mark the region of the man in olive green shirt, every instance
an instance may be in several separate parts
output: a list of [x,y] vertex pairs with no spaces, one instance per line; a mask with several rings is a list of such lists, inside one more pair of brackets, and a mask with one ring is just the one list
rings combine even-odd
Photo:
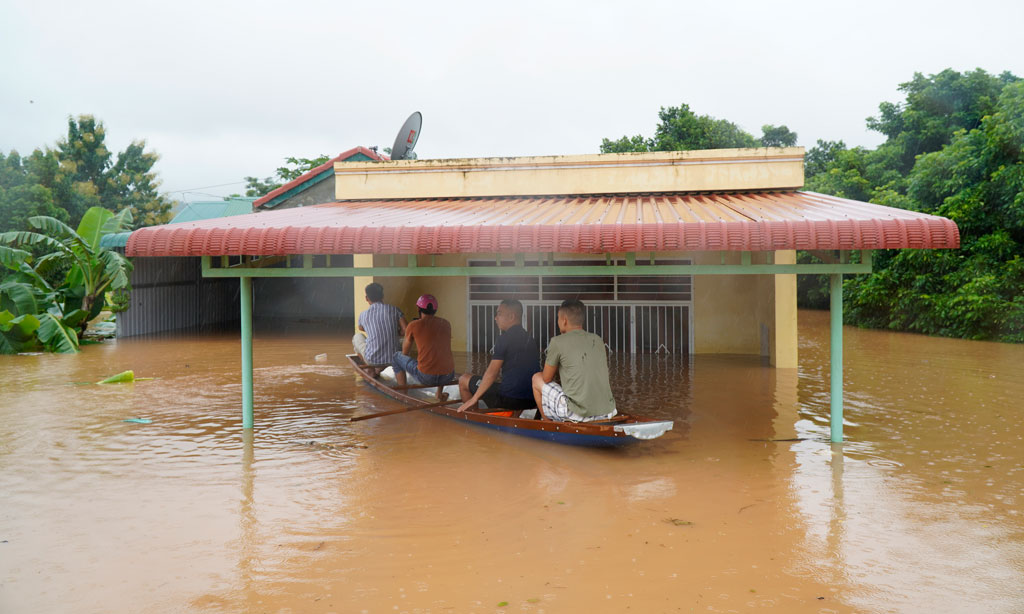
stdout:
[[[535,374],[532,381],[535,400],[544,418],[557,421],[587,421],[609,418],[616,415],[615,402],[610,388],[607,355],[603,340],[597,335],[584,331],[585,307],[580,300],[565,300],[558,310],[558,327],[562,334],[550,339],[543,371]],[[558,374],[561,385],[553,381]]]

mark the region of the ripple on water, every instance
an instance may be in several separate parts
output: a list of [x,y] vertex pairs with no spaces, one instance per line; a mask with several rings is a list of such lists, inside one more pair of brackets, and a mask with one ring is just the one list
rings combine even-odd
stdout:
[[[370,601],[374,611],[420,592],[425,602],[464,612],[519,594],[539,595],[550,612],[566,598],[587,599],[583,578],[628,576],[636,611],[656,611],[665,598],[665,577],[684,577],[725,610],[825,595],[835,611],[950,611],[960,602],[991,612],[1016,612],[1024,519],[1018,509],[1024,478],[1018,403],[1024,389],[1016,373],[1024,359],[1021,349],[847,329],[845,444],[829,444],[828,329],[801,312],[801,365],[797,374],[769,368],[757,357],[612,357],[615,397],[627,410],[676,421],[676,429],[657,441],[617,451],[580,450],[509,436],[419,412],[351,424],[349,417],[400,407],[357,381],[341,356],[347,348],[326,338],[256,337],[256,431],[242,430],[237,338],[119,342],[71,358],[31,357],[20,363],[0,356],[0,367],[19,387],[0,390],[0,525],[5,541],[0,573],[40,611],[66,609],[66,603],[101,603],[120,611],[173,610],[182,604],[258,603],[266,609],[324,609],[311,597],[333,594],[339,612]],[[126,367],[159,379],[121,387],[69,386],[66,381],[92,381]],[[685,530],[665,524],[666,517],[697,521]],[[121,422],[133,416],[153,420],[148,425]],[[486,356],[458,356],[481,367]],[[758,559],[758,572],[735,564]],[[699,595],[679,586],[680,600]],[[557,573],[558,589],[544,589]],[[326,352],[327,364],[311,358]]]

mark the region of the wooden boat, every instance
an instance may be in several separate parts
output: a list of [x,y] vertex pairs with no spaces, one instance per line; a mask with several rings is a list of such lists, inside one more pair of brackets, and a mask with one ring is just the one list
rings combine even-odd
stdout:
[[[578,423],[500,416],[493,413],[506,411],[499,408],[457,412],[458,402],[445,406],[429,407],[421,410],[504,432],[565,444],[595,447],[616,447],[659,437],[673,428],[673,421],[657,420],[626,414],[619,414],[608,420]],[[429,387],[398,389],[388,382],[376,377],[358,354],[349,354],[348,358],[357,372],[372,386],[387,396],[407,404],[420,405],[438,400],[428,390],[433,391],[437,387]]]

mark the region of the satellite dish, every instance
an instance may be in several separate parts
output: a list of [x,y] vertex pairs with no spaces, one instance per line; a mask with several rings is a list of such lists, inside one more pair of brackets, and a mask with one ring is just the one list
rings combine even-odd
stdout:
[[422,122],[422,116],[420,112],[414,112],[404,123],[397,136],[391,151],[391,160],[414,159],[413,150],[418,140]]

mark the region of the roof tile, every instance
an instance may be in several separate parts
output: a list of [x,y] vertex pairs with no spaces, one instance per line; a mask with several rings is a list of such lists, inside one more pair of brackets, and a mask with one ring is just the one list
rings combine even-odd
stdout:
[[922,248],[958,248],[960,232],[950,219],[809,192],[764,193],[605,195],[546,197],[504,197],[347,201],[139,229],[129,237],[126,251],[128,256],[351,254],[527,253],[531,252],[596,253],[639,251],[733,251]]

